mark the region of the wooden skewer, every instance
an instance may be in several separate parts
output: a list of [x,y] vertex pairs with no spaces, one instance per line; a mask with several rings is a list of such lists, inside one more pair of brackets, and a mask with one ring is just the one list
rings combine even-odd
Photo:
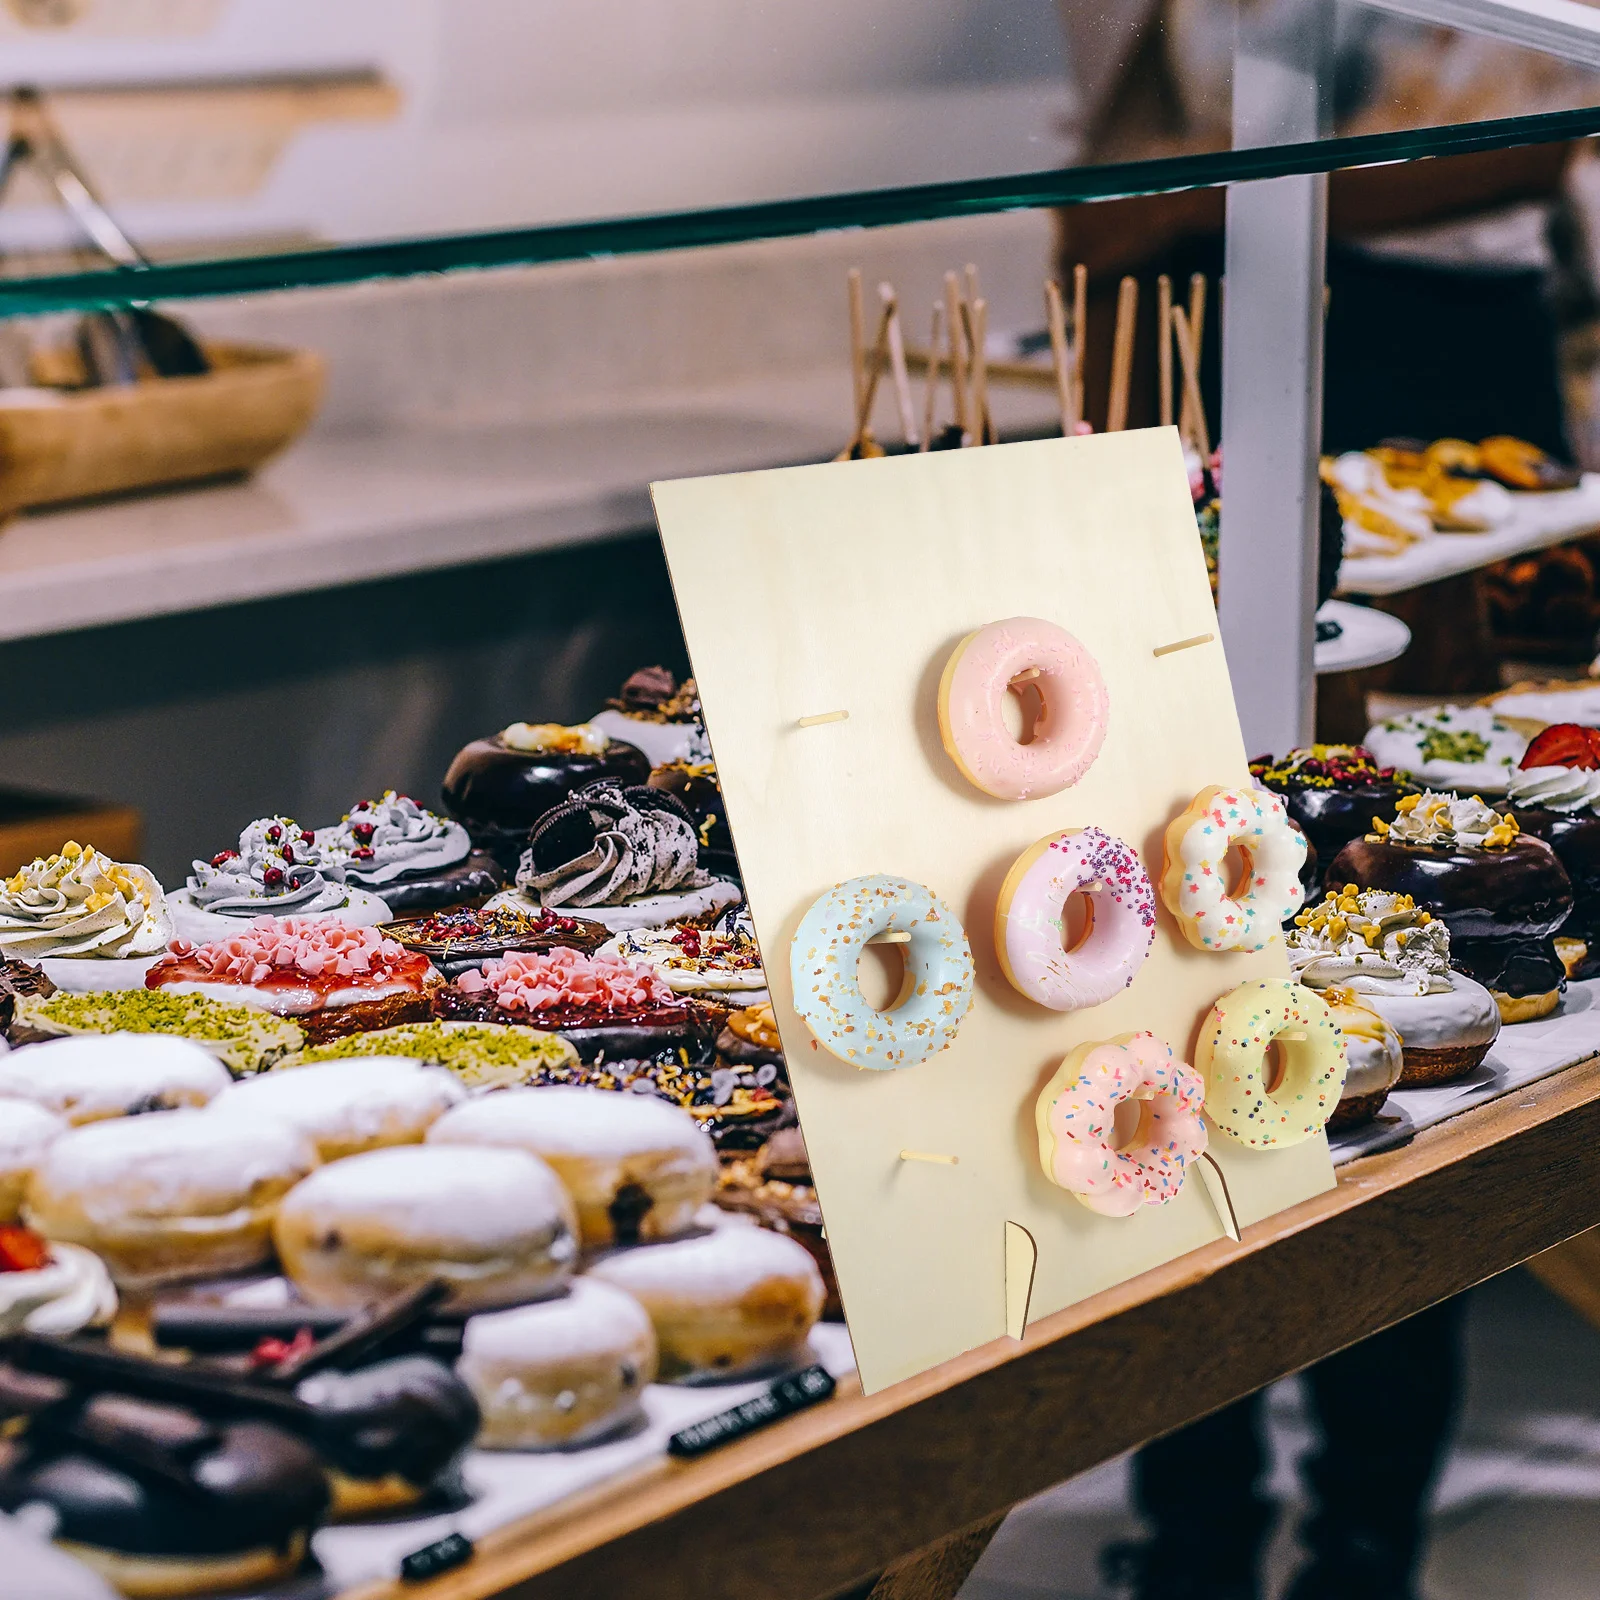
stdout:
[[967,372],[964,345],[962,302],[956,273],[951,271],[944,275],[945,311],[951,359],[952,380],[955,398],[956,420],[961,429],[964,443],[969,442],[972,429],[967,390]]
[[1156,647],[1152,651],[1154,657],[1160,657],[1213,641],[1215,635],[1208,632]]
[[911,940],[910,932],[900,931],[888,931],[869,938],[867,943],[871,945],[909,944]]
[[859,399],[854,431],[850,442],[835,460],[848,460],[869,456],[882,456],[885,452],[872,438],[870,420],[882,373],[889,366],[888,345],[892,303],[883,307],[867,369],[866,383]]
[[[1204,327],[1206,317],[1207,281],[1203,274],[1197,273],[1190,276],[1188,318],[1194,350],[1195,368],[1198,383],[1199,363],[1203,348]],[[1185,388],[1179,414],[1181,435],[1198,450],[1199,428],[1188,393]]]
[[1032,667],[1019,672],[1010,680],[1011,684],[1025,683],[1039,678],[1042,674],[1041,669]]
[[942,366],[940,347],[943,313],[943,306],[935,301],[932,310],[932,320],[928,350],[929,356],[925,372],[925,381],[923,427],[919,450],[925,452],[931,449],[936,429],[938,395]]
[[1172,320],[1182,367],[1186,404],[1195,420],[1196,433],[1193,441],[1203,463],[1209,462],[1211,453],[1208,429],[1199,387],[1197,362],[1190,325],[1183,308],[1175,306],[1172,310]]
[[1064,308],[1060,288],[1053,278],[1045,281],[1045,297],[1054,373],[1058,394],[1062,432],[1064,436],[1071,436],[1074,430],[1072,377],[1069,370],[1070,360],[1067,345]]
[[1170,276],[1163,274],[1158,279],[1158,318],[1159,418],[1161,426],[1169,426],[1173,423],[1174,413],[1171,313],[1172,305],[1172,288]]
[[1073,322],[1072,329],[1072,364],[1074,397],[1073,418],[1075,427],[1083,421],[1085,415],[1084,366],[1087,343],[1087,267],[1080,262],[1074,269]]
[[888,320],[888,350],[890,367],[905,445],[909,448],[918,447],[919,439],[905,355],[905,348],[896,294],[891,285],[884,281],[879,286],[879,292]]
[[829,712],[804,716],[798,719],[796,725],[801,728],[807,728],[847,720],[850,714],[847,710],[836,710]]
[[971,304],[973,357],[972,378],[973,408],[977,415],[978,442],[987,444],[998,443],[998,434],[990,414],[988,394],[986,345],[987,331],[987,308],[985,299],[977,298]]
[[866,382],[865,363],[865,325],[862,276],[860,268],[851,268],[847,275],[850,349],[852,377],[852,401],[855,415],[859,416]]
[[1118,303],[1106,428],[1108,432],[1123,431],[1126,427],[1132,367],[1138,292],[1137,280],[1131,276],[1124,276],[1119,287]]

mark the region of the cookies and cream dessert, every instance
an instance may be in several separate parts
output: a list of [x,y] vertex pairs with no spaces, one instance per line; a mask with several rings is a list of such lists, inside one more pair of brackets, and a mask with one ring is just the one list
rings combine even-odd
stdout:
[[1527,737],[1486,707],[1441,706],[1392,718],[1370,729],[1364,743],[1378,765],[1405,771],[1426,786],[1487,794],[1505,794],[1510,773],[1521,759],[1528,743]]
[[319,842],[316,833],[285,817],[269,817],[252,822],[241,834],[237,848],[220,851],[207,862],[196,860],[186,885],[169,896],[176,934],[197,943],[226,937],[262,914],[306,918],[336,916],[350,925],[375,926],[391,919],[390,907],[377,895],[341,879],[341,863]]
[[0,1224],[0,1337],[21,1333],[60,1337],[109,1324],[119,1303],[106,1266],[89,1250],[60,1241],[50,1242],[25,1227]]
[[[157,956],[174,931],[166,898],[156,878],[144,866],[114,862],[102,853],[69,840],[56,855],[36,859],[0,884],[0,959],[49,963],[46,974],[60,987],[91,988],[117,985],[116,969],[83,967],[85,960],[131,964]],[[137,970],[123,981],[137,986]]]
[[315,831],[315,843],[332,871],[345,883],[378,893],[394,911],[437,908],[489,895],[503,886],[505,877],[491,857],[473,850],[468,832],[459,822],[443,818],[390,789],[379,798],[359,801],[338,824]]
[[441,982],[425,956],[405,949],[372,927],[350,926],[339,918],[262,917],[253,920],[226,938],[198,945],[178,937],[145,977],[145,987],[251,1006],[299,1021],[314,1044],[352,1031],[425,1020],[432,1014],[428,993]]
[[406,1057],[448,1068],[467,1089],[478,1090],[519,1086],[548,1075],[560,1082],[579,1062],[574,1046],[558,1034],[524,1026],[437,1020],[420,1024],[405,1024],[351,1035],[304,1051],[298,1062],[335,1061],[363,1056]]
[[1451,968],[1451,938],[1446,924],[1407,895],[1385,890],[1359,890],[1352,884],[1329,892],[1323,901],[1300,912],[1285,937],[1295,980],[1325,995],[1336,991],[1375,1012],[1399,1034],[1403,1048],[1402,1087],[1414,1087],[1451,1081],[1478,1066],[1501,1029],[1501,1016],[1495,999],[1483,985]]
[[726,915],[710,928],[689,925],[649,930],[632,930],[617,934],[601,951],[633,963],[643,963],[655,968],[674,992],[737,1006],[759,1004],[770,998],[751,919],[743,911]]
[[489,902],[490,906],[519,905],[574,912],[619,932],[705,917],[742,902],[742,892],[733,882],[714,878],[699,866],[699,840],[690,814],[674,796],[649,787],[600,782],[585,787],[539,820],[517,865],[515,888]]
[[1453,965],[1493,991],[1507,1023],[1545,1015],[1557,1005],[1567,976],[1552,939],[1573,908],[1573,891],[1567,872],[1549,845],[1522,833],[1513,813],[1497,811],[1477,796],[1426,793],[1401,799],[1393,825],[1378,823],[1373,833],[1344,847],[1329,868],[1328,883],[1409,894],[1450,928]]
[[245,1005],[221,1003],[203,996],[142,988],[95,994],[56,993],[46,996],[18,996],[10,1032],[14,1043],[87,1035],[156,1035],[192,1041],[214,1056],[235,1076],[258,1072],[305,1047],[306,1033],[297,1023]]
[[618,696],[609,701],[606,708],[593,718],[591,725],[642,750],[656,768],[677,762],[706,762],[710,759],[697,688],[691,677],[680,684],[670,670],[656,665],[634,672],[623,684]]

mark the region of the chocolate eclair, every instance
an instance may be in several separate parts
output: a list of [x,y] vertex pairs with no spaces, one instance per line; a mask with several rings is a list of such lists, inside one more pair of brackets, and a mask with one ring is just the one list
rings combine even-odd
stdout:
[[634,672],[625,681],[618,696],[609,701],[606,708],[592,719],[592,725],[643,750],[653,767],[679,762],[692,763],[709,762],[710,752],[701,719],[701,708],[697,688],[692,677],[679,683],[672,672],[658,665]]
[[440,794],[446,810],[466,828],[474,845],[494,857],[507,872],[515,868],[534,825],[553,808],[565,802],[575,791],[602,779],[621,784],[644,784],[652,763],[641,750],[593,724],[565,725],[516,723],[493,736],[472,741],[455,756],[445,776]]
[[1344,845],[1372,831],[1376,819],[1392,825],[1400,798],[1419,792],[1419,786],[1393,768],[1379,766],[1364,745],[1316,744],[1291,751],[1281,760],[1263,756],[1250,764],[1256,783],[1283,796],[1290,817],[1309,838],[1318,878]]
[[1506,1023],[1549,1014],[1558,1003],[1567,976],[1552,939],[1574,906],[1571,880],[1554,851],[1545,841],[1522,834],[1513,815],[1496,813],[1479,798],[1427,793],[1400,801],[1395,822],[1343,847],[1326,874],[1329,888],[1379,889],[1408,895],[1447,925],[1453,966],[1491,989]]

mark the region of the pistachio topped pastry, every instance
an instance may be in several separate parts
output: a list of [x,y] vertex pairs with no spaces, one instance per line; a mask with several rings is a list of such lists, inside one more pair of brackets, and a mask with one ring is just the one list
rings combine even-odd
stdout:
[[157,954],[172,936],[173,929],[161,886],[145,866],[115,862],[97,850],[69,841],[57,854],[34,860],[0,885],[0,958],[33,961],[48,957],[129,958]]
[[1370,839],[1410,845],[1439,846],[1457,849],[1503,850],[1514,844],[1521,830],[1511,812],[1497,813],[1477,795],[1464,797],[1430,792],[1402,798],[1396,805],[1397,817],[1392,826],[1376,819]]

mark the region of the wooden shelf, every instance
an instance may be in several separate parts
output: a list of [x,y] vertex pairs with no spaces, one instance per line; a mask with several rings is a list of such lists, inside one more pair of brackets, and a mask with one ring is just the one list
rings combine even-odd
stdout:
[[1341,1168],[1337,1189],[1247,1230],[1241,1244],[1222,1241],[1031,1326],[1023,1341],[999,1340],[869,1398],[848,1382],[833,1401],[691,1464],[662,1461],[483,1540],[471,1564],[426,1585],[374,1584],[347,1591],[341,1600],[608,1600],[633,1592],[661,1600],[819,1600],[860,1582],[914,1551],[996,1517],[1012,1504],[1223,1405],[1600,1223],[1600,1059],[1588,1061],[1424,1132],[1413,1144]]

